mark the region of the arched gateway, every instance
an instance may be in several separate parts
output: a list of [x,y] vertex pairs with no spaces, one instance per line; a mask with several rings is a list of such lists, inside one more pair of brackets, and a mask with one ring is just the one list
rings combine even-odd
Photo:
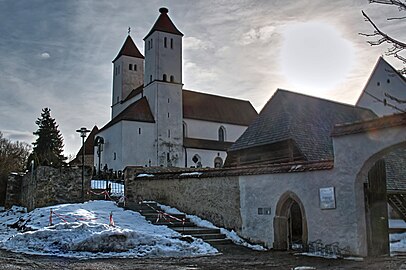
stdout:
[[302,245],[307,243],[307,224],[304,206],[301,201],[295,193],[288,191],[283,194],[280,198],[278,202],[276,207],[276,211],[274,219],[274,241],[273,248],[279,250],[285,250],[290,249],[296,245]]

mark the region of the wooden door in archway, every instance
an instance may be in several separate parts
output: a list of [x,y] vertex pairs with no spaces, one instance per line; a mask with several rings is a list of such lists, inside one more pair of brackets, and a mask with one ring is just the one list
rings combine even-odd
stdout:
[[365,200],[366,214],[367,232],[368,256],[372,256],[389,254],[388,218],[386,183],[386,175],[385,162],[383,159],[376,162],[368,172],[368,182],[365,187]]

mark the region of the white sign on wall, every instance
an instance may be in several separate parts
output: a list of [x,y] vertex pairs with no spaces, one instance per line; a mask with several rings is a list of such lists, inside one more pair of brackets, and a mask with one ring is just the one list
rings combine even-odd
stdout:
[[336,207],[335,192],[335,188],[333,187],[328,187],[324,188],[320,188],[319,190],[320,208],[323,209],[335,209]]

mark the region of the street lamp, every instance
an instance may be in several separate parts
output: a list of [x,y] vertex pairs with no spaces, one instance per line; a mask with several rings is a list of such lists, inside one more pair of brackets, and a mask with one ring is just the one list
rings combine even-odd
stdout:
[[103,150],[104,139],[103,137],[97,136],[95,140],[95,144],[97,147],[98,163],[98,175],[100,178],[101,174],[101,154]]
[[84,163],[85,149],[85,139],[87,135],[88,131],[89,132],[91,131],[84,127],[83,127],[80,129],[76,130],[76,132],[80,133],[80,137],[82,138],[82,176],[81,180],[82,188],[82,202],[84,202],[84,169],[85,161]]

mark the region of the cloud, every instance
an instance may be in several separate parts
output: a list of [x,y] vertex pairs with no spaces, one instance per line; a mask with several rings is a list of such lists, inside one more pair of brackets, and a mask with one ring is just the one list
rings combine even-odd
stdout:
[[7,138],[12,141],[23,141],[29,143],[29,144],[35,140],[35,136],[31,132],[15,130],[4,130],[0,131],[2,132],[5,138]]
[[48,52],[44,52],[40,54],[40,58],[43,59],[47,59],[51,57],[49,53]]
[[188,37],[184,38],[184,43],[183,45],[185,49],[196,50],[202,50],[200,49],[206,50],[214,47],[214,46],[211,42],[206,40],[202,40],[198,38],[194,37]]
[[271,38],[272,36],[275,32],[275,27],[271,25],[267,25],[269,26],[266,26],[255,28],[250,29],[249,31],[244,34],[243,34],[241,42],[243,45],[247,45],[258,41],[263,42],[267,42],[272,39]]

